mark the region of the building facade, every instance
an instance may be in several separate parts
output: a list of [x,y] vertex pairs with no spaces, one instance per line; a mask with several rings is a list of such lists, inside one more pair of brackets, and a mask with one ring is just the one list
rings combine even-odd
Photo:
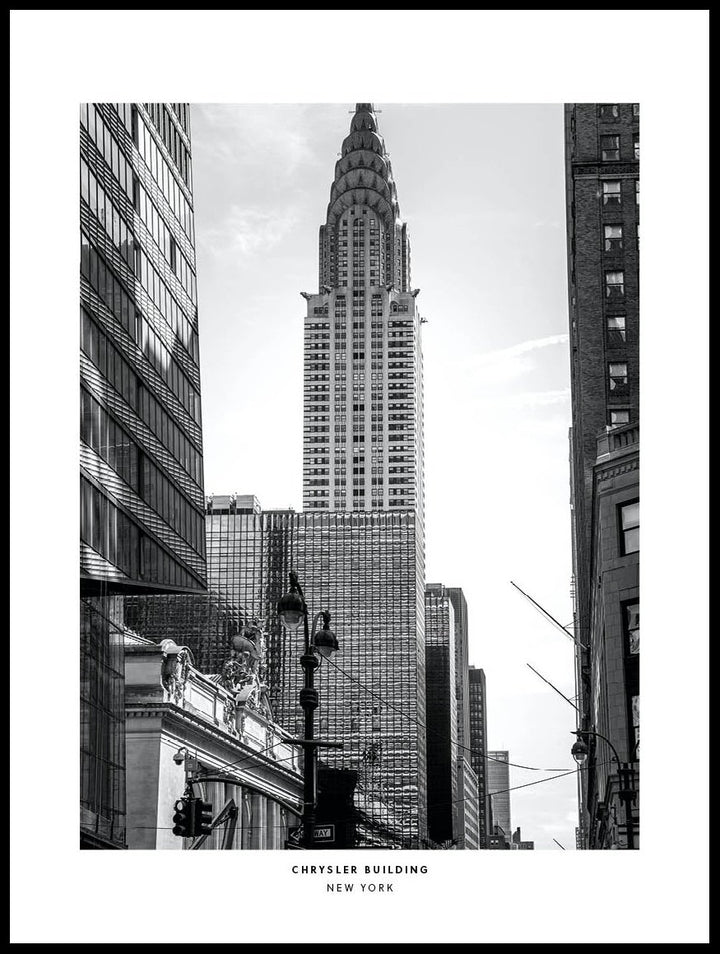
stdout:
[[459,808],[458,819],[457,848],[467,850],[477,850],[482,847],[480,839],[480,804],[477,777],[470,764],[468,757],[461,754],[458,759],[458,804]]
[[479,842],[480,848],[488,848],[487,839],[492,830],[489,812],[488,785],[486,681],[484,671],[471,665],[468,669],[468,684],[469,690],[468,701],[469,739],[470,752],[466,753],[477,779],[478,795],[478,806]]
[[455,624],[453,604],[445,587],[441,584],[427,584],[425,592],[425,653],[426,717],[428,828],[429,839],[439,844],[452,840],[457,842],[460,826],[459,818],[463,807],[458,795],[458,729],[455,660]]
[[[595,498],[600,486],[605,494],[605,482],[598,480],[598,466],[605,466],[597,444],[605,437],[613,445],[629,434],[636,461],[629,469],[637,470],[639,410],[639,105],[629,104],[567,104],[565,108],[567,225],[571,364],[572,426],[570,435],[573,568],[575,596],[576,674],[580,715],[578,729],[605,734],[598,721],[600,708],[606,704],[598,694],[605,679],[618,682],[610,695],[633,696],[634,662],[626,663],[626,650],[598,625],[604,614],[596,583],[605,570],[597,561],[600,550],[607,553],[608,533],[614,533],[621,551],[625,532],[636,538],[639,525],[639,493],[635,485],[632,506],[613,512],[614,531],[595,522],[605,505]],[[595,820],[598,783],[594,776],[595,755],[592,749],[588,771],[579,774],[580,840],[586,847],[596,846]],[[621,759],[633,764],[637,775],[638,755],[633,742],[637,709],[627,711],[623,727],[615,720],[611,740]],[[637,605],[637,591],[627,587],[622,605]],[[600,797],[602,817],[610,811]]]
[[81,848],[117,848],[125,846],[125,765],[123,683],[123,595],[134,593],[201,593],[205,587],[202,444],[189,109],[186,104],[82,104],[80,120],[80,520],[81,671]]
[[192,665],[192,652],[167,638],[160,645],[127,632],[125,638],[126,668],[125,698],[127,755],[127,844],[130,849],[182,850],[196,844],[193,839],[172,834],[174,805],[185,792],[191,780],[191,794],[211,804],[213,820],[224,810],[226,817],[199,846],[202,850],[284,850],[290,830],[298,825],[302,807],[302,779],[297,748],[283,741],[287,736],[275,725],[261,695],[226,666],[219,679],[203,675]]
[[488,797],[491,804],[493,832],[496,836],[498,827],[504,835],[509,847],[512,830],[511,826],[509,760],[509,752],[505,750],[488,751],[487,759],[488,773],[487,779]]
[[534,850],[534,841],[527,840],[523,840],[520,827],[518,827],[512,835],[511,849],[516,850]]
[[469,677],[469,651],[468,612],[467,603],[461,588],[457,587],[448,587],[447,592],[453,605],[455,625],[455,665],[458,733],[458,744],[466,757],[470,754],[466,751],[470,748]]

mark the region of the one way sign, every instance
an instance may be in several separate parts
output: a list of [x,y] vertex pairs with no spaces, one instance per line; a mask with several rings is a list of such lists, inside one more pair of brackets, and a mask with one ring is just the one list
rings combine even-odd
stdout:
[[[331,843],[335,841],[335,828],[334,824],[319,824],[314,826],[313,835],[313,841],[318,842]],[[288,835],[291,841],[301,840],[302,834],[302,830],[301,826],[296,826],[289,829]]]

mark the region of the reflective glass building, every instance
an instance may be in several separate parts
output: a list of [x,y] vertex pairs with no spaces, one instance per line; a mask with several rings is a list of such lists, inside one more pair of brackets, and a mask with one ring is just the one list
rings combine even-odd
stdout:
[[134,593],[201,593],[205,587],[205,553],[200,392],[190,141],[187,104],[82,104],[80,120],[80,419],[81,737],[81,846],[87,848],[124,847],[124,704],[123,699],[122,596]]
[[502,830],[509,846],[512,831],[511,827],[509,765],[509,751],[488,751],[488,774],[487,778],[488,796],[491,806],[493,830],[499,826]]

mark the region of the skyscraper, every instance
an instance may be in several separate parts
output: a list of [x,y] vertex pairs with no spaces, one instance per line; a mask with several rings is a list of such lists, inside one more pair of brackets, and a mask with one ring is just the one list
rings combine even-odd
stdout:
[[493,825],[493,829],[499,826],[502,830],[509,845],[512,832],[511,825],[509,767],[509,751],[488,751],[488,775],[487,779],[488,797],[491,802]]
[[587,770],[580,774],[580,841],[590,848],[626,843],[627,833],[616,829],[615,819],[624,813],[613,811],[620,786],[611,750],[600,736],[607,736],[624,761],[637,763],[639,720],[639,104],[567,104],[565,108],[567,222],[572,404],[571,453],[571,486],[579,728],[589,730],[590,751]]
[[417,290],[410,285],[410,245],[406,225],[401,219],[391,164],[372,104],[358,103],[337,163],[324,225],[320,229],[319,293],[306,295],[303,510],[350,510],[415,509],[422,527],[424,521],[422,323],[416,304]]
[[479,809],[479,836],[481,848],[487,848],[487,839],[490,832],[488,797],[487,722],[486,683],[484,671],[471,665],[468,672],[469,688],[468,705],[470,754],[465,753],[477,777]]
[[462,810],[458,794],[458,756],[458,730],[455,661],[455,623],[453,606],[449,594],[442,584],[427,584],[425,594],[425,664],[428,783],[427,787],[428,809],[428,834],[433,842],[442,843],[457,837],[459,831],[458,816]]
[[80,130],[80,409],[81,521],[80,526],[81,642],[81,848],[124,847],[124,757],[123,595],[132,593],[203,592],[205,585],[202,447],[190,136],[187,104],[82,104]]

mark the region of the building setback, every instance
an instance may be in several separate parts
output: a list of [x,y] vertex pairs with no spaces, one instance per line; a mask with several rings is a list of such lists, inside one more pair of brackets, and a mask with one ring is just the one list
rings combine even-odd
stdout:
[[468,671],[469,694],[468,698],[469,740],[470,753],[464,753],[468,758],[477,778],[478,802],[479,848],[488,848],[487,838],[491,830],[488,794],[487,726],[486,681],[484,671],[471,665]]
[[491,803],[493,834],[497,834],[497,829],[500,828],[506,839],[508,847],[512,833],[510,805],[509,752],[504,750],[488,752],[488,774],[487,778],[488,798]]
[[[571,448],[571,487],[579,728],[607,735],[621,758],[639,770],[637,743],[639,716],[639,599],[638,592],[639,522],[639,105],[629,104],[567,104],[565,108],[567,217],[572,409]],[[605,742],[591,735],[589,763],[579,782],[580,810],[579,845],[592,848],[627,843],[627,833],[616,828],[613,819],[625,819],[618,798],[619,782],[612,752]]]
[[82,104],[80,118],[80,415],[81,775],[81,848],[125,847],[125,770],[123,644],[123,594],[203,592],[205,585],[204,501],[190,135],[187,104]]

